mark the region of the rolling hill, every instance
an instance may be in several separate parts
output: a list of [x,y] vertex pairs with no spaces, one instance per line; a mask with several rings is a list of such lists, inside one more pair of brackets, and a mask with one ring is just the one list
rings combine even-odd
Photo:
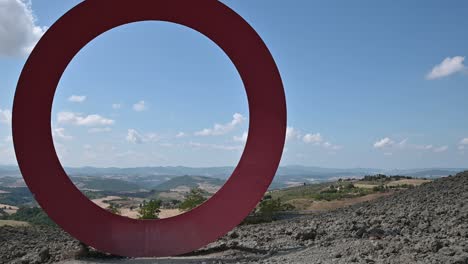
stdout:
[[178,190],[182,191],[193,188],[200,188],[210,193],[214,193],[224,184],[224,180],[209,177],[201,176],[183,176],[179,177],[175,177],[155,187],[155,189],[159,191]]
[[72,180],[75,184],[79,188],[83,190],[108,191],[119,192],[129,192],[141,190],[141,186],[135,183],[118,179],[97,177],[72,177]]

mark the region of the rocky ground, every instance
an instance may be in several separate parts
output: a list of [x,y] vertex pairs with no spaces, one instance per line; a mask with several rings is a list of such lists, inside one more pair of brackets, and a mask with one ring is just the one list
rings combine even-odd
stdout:
[[[468,172],[442,179],[380,199],[325,213],[289,220],[281,221],[265,224],[240,226],[224,237],[190,256],[165,259],[92,259],[77,261],[69,261],[64,263],[223,263],[468,263]],[[57,246],[65,247],[63,252],[75,252],[80,249],[78,244],[58,231],[57,237],[63,237],[62,244],[54,240],[47,243],[40,243],[36,240],[26,239],[28,235],[20,235],[21,241],[7,241],[4,237],[4,229],[0,229],[0,257],[7,263],[13,259],[25,258],[14,252],[29,252],[25,249],[30,246],[36,256],[41,256],[42,248],[48,248],[49,262],[65,257]],[[26,229],[19,229],[27,233]]]
[[17,227],[4,226],[0,228],[0,263],[13,263],[17,264],[28,263],[32,263],[36,264],[43,263],[55,263],[59,261],[74,258],[82,254],[84,248],[79,243],[64,232],[57,228],[45,227],[39,226]]

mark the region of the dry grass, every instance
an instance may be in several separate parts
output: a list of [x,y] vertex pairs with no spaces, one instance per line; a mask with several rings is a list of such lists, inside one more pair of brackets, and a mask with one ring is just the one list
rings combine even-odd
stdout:
[[388,196],[394,194],[391,192],[387,192],[385,193],[376,193],[354,198],[345,199],[341,200],[327,201],[316,201],[312,199],[302,198],[298,199],[294,199],[287,202],[293,205],[297,210],[308,211],[326,211],[340,208],[367,201],[370,201],[384,196]]
[[176,188],[170,189],[171,192],[182,193],[189,193],[192,188],[188,186],[179,186]]
[[159,194],[159,197],[162,198],[176,200],[182,200],[184,199],[184,195],[182,193],[176,192],[163,192]]
[[[425,183],[431,182],[431,180],[417,179],[401,179],[403,180],[392,181],[388,183],[385,184],[385,186],[392,186],[392,187],[404,185],[409,185],[418,186]],[[378,183],[374,184],[368,183],[354,183],[354,186],[360,188],[371,189],[379,185]]]
[[221,186],[214,185],[212,184],[206,183],[202,182],[204,183],[198,183],[198,188],[199,188],[209,193],[213,194],[217,192],[221,187]]
[[0,220],[0,226],[11,226],[16,227],[25,226],[29,226],[29,223],[20,221],[6,220]]
[[425,183],[431,182],[431,180],[417,179],[401,179],[403,180],[394,181],[387,184],[385,185],[389,186],[393,186],[405,185],[411,185],[418,186]]
[[107,208],[109,207],[109,203],[103,201],[109,201],[122,199],[121,197],[117,196],[108,196],[106,197],[97,199],[93,199],[92,202],[93,202],[102,208],[106,209]]
[[161,213],[160,211],[159,216],[160,219],[167,218],[179,215],[183,213],[184,212],[178,209],[161,209]]
[[0,209],[3,209],[6,213],[11,215],[12,214],[16,213],[19,208],[15,206],[13,206],[6,204],[0,204]]
[[371,189],[379,185],[370,184],[366,184],[356,183],[353,185],[358,188]]
[[[110,205],[108,202],[112,201],[119,205],[120,216],[121,215],[129,218],[138,219],[139,215],[138,212],[138,207],[140,203],[142,203],[143,199],[135,198],[131,198],[127,200],[122,200],[122,198],[118,196],[108,196],[103,198],[91,200],[100,207],[105,209],[109,207]],[[172,217],[184,213],[178,209],[160,209],[159,217],[160,219]]]

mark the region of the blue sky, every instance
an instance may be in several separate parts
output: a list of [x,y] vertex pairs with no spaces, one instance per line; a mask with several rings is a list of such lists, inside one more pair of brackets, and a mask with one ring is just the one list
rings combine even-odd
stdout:
[[[288,136],[282,165],[300,164],[309,166],[403,168],[432,167],[467,167],[468,129],[466,99],[468,95],[468,36],[468,3],[461,1],[424,1],[424,5],[406,1],[379,3],[372,1],[289,1],[269,0],[245,1],[226,0],[222,1],[241,15],[256,29],[272,52],[283,78],[288,104]],[[182,26],[160,22],[142,22],[121,27],[104,34],[85,47],[70,64],[61,80],[54,100],[53,125],[56,148],[64,166],[155,166],[166,165],[211,166],[235,165],[241,155],[248,126],[248,107],[243,85],[235,68],[221,49],[201,34]],[[47,28],[62,15],[80,1],[32,1],[29,5],[16,0],[0,0],[0,29],[0,164],[15,164],[11,140],[10,116],[16,83],[29,51]]]

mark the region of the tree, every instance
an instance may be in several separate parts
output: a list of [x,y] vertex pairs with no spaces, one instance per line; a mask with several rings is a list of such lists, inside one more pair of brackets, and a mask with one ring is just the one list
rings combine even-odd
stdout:
[[145,199],[139,208],[139,219],[156,219],[160,218],[158,216],[160,212],[161,201],[159,200],[151,200],[147,203]]
[[110,212],[114,214],[118,214],[119,215],[121,214],[120,210],[117,205],[113,204],[115,203],[110,203],[109,207],[106,209]]
[[190,190],[190,191],[183,202],[179,204],[179,209],[186,211],[188,211],[194,208],[203,203],[206,199],[203,195],[203,190],[202,190],[198,188],[194,188]]
[[381,185],[375,186],[371,189],[375,192],[381,192],[385,191],[385,186],[383,184],[379,184]]
[[265,196],[260,203],[258,207],[258,212],[260,215],[267,216],[271,216],[275,213],[277,212],[284,211],[294,210],[294,206],[290,204],[284,203],[281,202],[280,197],[275,199],[270,196]]

